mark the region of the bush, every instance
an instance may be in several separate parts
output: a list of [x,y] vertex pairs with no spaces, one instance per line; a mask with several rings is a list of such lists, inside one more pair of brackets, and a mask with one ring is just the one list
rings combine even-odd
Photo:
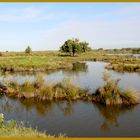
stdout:
[[25,53],[30,54],[32,50],[31,49],[29,45],[25,50]]
[[103,76],[103,78],[104,82],[105,82],[103,87],[98,88],[93,96],[95,96],[96,100],[97,101],[103,104],[108,105],[124,104],[127,105],[134,105],[139,103],[139,98],[137,93],[136,95],[136,91],[127,89],[128,90],[123,90],[119,88],[118,84],[120,80],[120,79],[115,80],[111,79],[111,75],[109,73],[105,72]]

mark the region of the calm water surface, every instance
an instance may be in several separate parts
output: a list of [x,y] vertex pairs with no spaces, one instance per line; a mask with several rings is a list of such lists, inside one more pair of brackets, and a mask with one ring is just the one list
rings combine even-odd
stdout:
[[127,56],[136,57],[140,57],[140,54],[125,54],[122,53],[118,54],[106,54],[108,55],[112,55],[115,56],[113,55],[120,56]]
[[[39,102],[35,100],[31,99],[22,100],[12,99],[1,97],[0,102],[0,112],[4,113],[6,120],[13,119],[19,121],[24,121],[25,125],[30,126],[37,129],[41,131],[45,131],[50,134],[54,134],[57,135],[61,133],[65,134],[69,137],[112,137],[110,136],[117,137],[140,137],[140,105],[133,107],[128,108],[124,107],[109,107],[107,108],[101,105],[88,102],[80,101],[73,102],[61,101],[48,102],[44,101],[45,102]],[[65,77],[69,78],[76,84],[84,88],[88,88],[93,93],[98,87],[103,85],[102,75],[105,70],[104,67],[107,63],[99,62],[87,62],[82,66],[77,67],[72,70],[61,70],[48,73],[44,75],[46,82],[57,82],[61,80]],[[127,88],[131,87],[136,89],[136,90],[140,91],[140,73],[118,73],[113,71],[109,71],[111,72],[113,78],[121,78],[119,85],[123,88]],[[20,84],[29,78],[33,82],[35,78],[35,74],[30,74],[22,73],[16,74],[0,74],[0,80],[5,79],[12,79],[17,80]]]

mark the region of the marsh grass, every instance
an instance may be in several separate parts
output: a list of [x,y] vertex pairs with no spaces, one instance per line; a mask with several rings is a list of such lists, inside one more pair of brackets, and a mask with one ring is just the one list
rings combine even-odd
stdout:
[[18,138],[39,138],[37,137],[44,138],[63,138],[67,136],[65,134],[61,134],[61,132],[58,136],[46,134],[45,132],[40,132],[36,129],[32,129],[31,127],[25,127],[23,122],[17,123],[17,122],[13,120],[5,121],[4,116],[1,112],[0,115],[0,137],[3,138],[13,137]]
[[[27,55],[23,52],[9,52],[7,53],[3,52],[3,54],[0,58],[0,69],[5,72],[8,71],[15,72],[20,71],[18,72],[29,71],[42,71],[58,69],[73,69],[73,64],[74,62],[83,61],[100,61],[111,62],[111,66],[114,67],[113,63],[122,63],[129,64],[134,63],[138,65],[139,68],[140,58],[137,58],[129,56],[119,56],[107,55],[108,53],[108,51],[99,51],[93,50],[95,51],[92,51],[84,53],[81,54],[76,57],[67,56],[59,55],[62,54],[58,51],[39,51],[33,52],[29,55]],[[121,65],[121,66],[125,71],[126,69],[131,66]],[[131,71],[136,69],[139,70],[136,68],[132,69],[131,70]],[[120,66],[116,67],[119,68],[119,67]]]
[[120,79],[115,80],[111,79],[111,75],[109,73],[105,72],[104,73],[103,78],[104,82],[104,86],[98,88],[93,96],[96,98],[96,101],[106,105],[116,105],[121,104],[130,105],[134,105],[139,103],[139,97],[136,91],[131,89],[122,90],[118,85],[118,84],[120,80]]
[[139,72],[140,70],[140,62],[135,62],[131,61],[133,62],[130,61],[128,62],[113,62],[106,66],[107,69],[110,69],[122,72],[124,71],[131,72]]
[[70,80],[71,79],[64,78],[61,82],[57,83],[54,87],[56,92],[56,95],[54,96],[58,96],[58,92],[60,95],[60,92],[62,97],[63,95],[67,97],[69,99],[78,99],[83,97],[86,96],[87,92],[86,90],[82,89],[79,87],[73,84]]
[[62,99],[73,100],[85,98],[87,97],[88,90],[82,89],[79,87],[73,84],[69,79],[65,78],[61,81],[57,83],[51,83],[45,82],[44,77],[42,74],[38,74],[40,75],[37,75],[35,81],[33,82],[29,82],[31,81],[27,80],[23,83],[21,84],[19,84],[15,81],[10,81],[5,83],[9,83],[6,86],[6,90],[4,91],[3,89],[3,91],[6,95],[11,97],[26,98],[37,98],[41,100],[45,100]]
[[35,129],[33,129],[30,127],[28,128],[23,125],[23,123],[19,123],[19,125],[16,121],[12,120],[6,121],[4,120],[4,116],[1,112],[0,117],[0,137],[21,137],[19,138],[24,137],[55,137],[53,136],[47,135],[44,133],[39,132]]
[[44,77],[43,79],[44,75],[40,73],[36,75],[36,79],[34,83],[34,87],[37,88],[42,88],[40,87],[44,86],[45,82]]
[[10,97],[25,98],[36,98],[40,100],[49,100],[49,101],[57,99],[62,100],[83,100],[97,102],[107,105],[116,105],[121,104],[130,105],[134,105],[139,103],[139,97],[135,90],[130,89],[122,90],[118,85],[120,79],[115,80],[111,78],[111,74],[110,76],[106,71],[103,75],[104,85],[103,87],[99,87],[94,94],[90,94],[88,89],[83,89],[73,83],[72,83],[70,79],[65,78],[61,81],[56,83],[51,83],[45,82],[44,77],[44,75],[36,75],[36,80],[33,82],[27,81],[23,82],[25,83],[19,84],[13,81],[7,82],[5,82],[9,84],[8,85],[7,84],[3,90],[3,86],[1,89],[1,93]]
[[128,90],[124,90],[120,95],[124,101],[125,103],[125,101],[128,102],[132,102],[130,103],[134,104],[138,103],[139,97],[138,92],[134,89],[126,89]]

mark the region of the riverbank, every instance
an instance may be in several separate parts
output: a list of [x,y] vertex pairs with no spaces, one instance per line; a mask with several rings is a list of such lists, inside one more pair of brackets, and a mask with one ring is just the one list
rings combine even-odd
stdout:
[[[78,54],[74,57],[63,54],[58,51],[41,51],[39,52],[33,52],[30,54],[26,54],[23,52],[6,52],[2,53],[2,56],[0,56],[0,67],[1,71],[6,72],[4,71],[17,72],[26,72],[24,71],[32,72],[41,71],[43,72],[48,70],[65,69],[72,69],[74,63],[78,61],[101,61],[108,62],[111,64],[106,68],[115,70],[120,69],[126,71],[131,67],[131,71],[139,71],[140,67],[140,57],[135,57],[123,55],[122,56],[114,55],[106,55],[109,53],[105,51],[91,51],[84,53]],[[120,66],[121,63],[121,68]],[[122,64],[123,62],[123,66]]]
[[[24,123],[17,123],[17,122],[13,120],[5,121],[4,115],[1,112],[0,114],[0,137],[3,138],[13,137],[20,138],[40,138],[38,137],[45,138],[52,138],[56,136],[54,136],[48,135],[44,133],[40,132],[35,129],[33,129],[30,127],[26,127],[22,124]],[[64,137],[60,135],[59,137]]]

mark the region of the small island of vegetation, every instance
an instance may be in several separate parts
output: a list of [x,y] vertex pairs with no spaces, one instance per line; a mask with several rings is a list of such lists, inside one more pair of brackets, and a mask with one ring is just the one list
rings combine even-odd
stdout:
[[39,100],[50,100],[48,101],[55,100],[83,100],[97,102],[107,105],[135,105],[139,103],[139,98],[137,93],[136,95],[136,91],[132,90],[123,90],[118,87],[118,85],[119,79],[115,80],[111,79],[110,75],[104,72],[103,79],[105,82],[104,86],[97,89],[95,93],[91,94],[88,90],[89,89],[83,89],[79,87],[74,84],[68,79],[64,79],[61,81],[57,83],[46,83],[44,80],[43,75],[38,75],[36,76],[36,80],[33,82],[26,81],[22,84],[20,84],[15,81],[6,81],[0,84],[0,93],[9,97],[20,98],[36,98]]

